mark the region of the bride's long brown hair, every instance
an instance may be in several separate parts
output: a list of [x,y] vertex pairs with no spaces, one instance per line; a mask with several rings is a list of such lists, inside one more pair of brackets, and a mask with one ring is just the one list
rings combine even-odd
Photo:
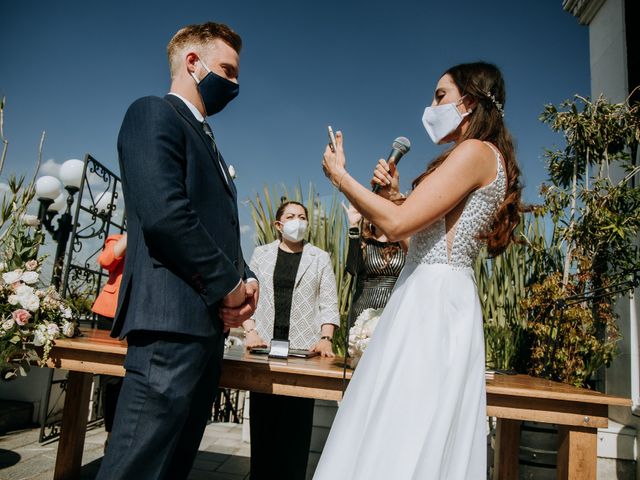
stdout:
[[[496,212],[494,221],[491,227],[479,236],[487,242],[488,253],[492,256],[496,256],[503,252],[514,238],[514,231],[520,221],[521,206],[520,201],[522,187],[519,180],[520,170],[517,163],[512,138],[503,121],[505,98],[505,89],[503,77],[499,69],[494,65],[482,62],[455,65],[442,75],[449,74],[456,85],[461,95],[477,102],[468,118],[468,127],[457,143],[470,139],[476,139],[489,142],[499,150],[505,162],[508,186],[504,200]],[[456,145],[455,145],[433,160],[424,172],[412,182],[413,189],[423,180],[445,161]]]

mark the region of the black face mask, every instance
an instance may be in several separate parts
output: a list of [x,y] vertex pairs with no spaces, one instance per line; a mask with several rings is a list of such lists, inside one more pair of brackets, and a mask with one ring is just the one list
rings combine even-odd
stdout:
[[216,74],[207,68],[203,61],[200,62],[208,72],[206,76],[199,82],[193,73],[191,74],[195,81],[203,102],[207,116],[213,115],[224,109],[227,104],[239,94],[239,85]]

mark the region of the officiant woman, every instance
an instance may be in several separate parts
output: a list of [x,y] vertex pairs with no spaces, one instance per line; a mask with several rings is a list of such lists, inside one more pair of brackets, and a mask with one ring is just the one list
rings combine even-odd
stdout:
[[[279,234],[279,239],[269,244],[256,247],[249,266],[261,284],[261,294],[254,316],[243,323],[245,331],[245,343],[248,348],[268,345],[272,338],[290,341],[290,349],[310,349],[326,357],[334,357],[332,345],[334,330],[339,324],[339,316],[335,276],[329,254],[305,241],[308,230],[308,213],[303,204],[293,201],[286,201],[277,209],[275,226]],[[282,478],[290,480],[305,479],[312,427],[314,399],[274,395],[252,392],[250,398],[251,480]]]

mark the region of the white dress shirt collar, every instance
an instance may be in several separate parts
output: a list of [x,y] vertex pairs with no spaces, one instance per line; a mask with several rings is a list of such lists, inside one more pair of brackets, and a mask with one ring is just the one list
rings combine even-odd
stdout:
[[190,102],[186,99],[180,95],[174,92],[169,92],[170,95],[174,95],[175,96],[184,102],[196,119],[197,121],[201,123],[205,121],[205,119],[198,109]]

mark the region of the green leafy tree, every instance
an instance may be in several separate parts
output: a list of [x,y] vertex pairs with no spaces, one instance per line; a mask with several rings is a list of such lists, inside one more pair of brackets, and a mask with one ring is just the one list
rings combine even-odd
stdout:
[[564,135],[565,147],[547,151],[545,155],[550,183],[542,186],[541,193],[546,201],[540,212],[548,217],[554,225],[552,243],[560,250],[562,257],[561,268],[548,270],[545,275],[532,285],[523,303],[528,323],[527,332],[531,350],[528,369],[531,373],[581,386],[593,381],[595,372],[609,364],[616,352],[616,344],[619,337],[613,306],[617,298],[630,290],[630,278],[640,269],[640,256],[637,245],[638,232],[640,227],[640,191],[635,183],[639,169],[634,160],[640,136],[640,118],[638,106],[627,103],[610,103],[601,97],[594,101],[577,95],[573,101],[565,101],[558,107],[547,104],[540,118],[554,131]]

